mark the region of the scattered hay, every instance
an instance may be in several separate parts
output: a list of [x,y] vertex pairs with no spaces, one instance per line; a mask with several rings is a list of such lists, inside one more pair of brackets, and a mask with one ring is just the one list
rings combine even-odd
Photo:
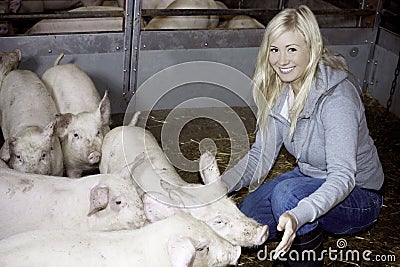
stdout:
[[[371,260],[374,256],[379,255],[397,258],[396,262],[391,261],[379,262],[379,266],[400,266],[400,226],[399,222],[400,212],[400,203],[399,199],[400,185],[398,178],[400,171],[400,119],[389,113],[384,117],[385,110],[368,92],[364,97],[367,119],[371,133],[378,150],[385,174],[385,187],[384,206],[380,217],[377,223],[367,231],[354,235],[343,237],[336,237],[330,236],[325,243],[325,248],[338,249],[337,244],[339,238],[345,238],[347,245],[345,250],[358,250],[360,259],[347,259],[336,254],[336,259],[325,256],[325,266],[376,266],[377,262]],[[224,128],[224,124],[205,118],[200,118],[189,121],[182,129],[179,136],[179,143],[182,154],[189,160],[197,161],[200,156],[199,143],[205,138],[211,138],[216,146],[216,157],[221,172],[235,164],[247,151],[249,147],[243,146],[241,150],[231,152],[231,142],[242,142],[245,137],[250,146],[255,140],[255,119],[251,109],[238,107],[233,109],[243,121],[247,131],[246,136],[234,133],[228,134]],[[142,119],[149,115],[147,121],[141,122],[160,142],[161,130],[170,111],[163,110],[161,111],[153,111],[149,114],[143,114]],[[286,150],[282,148],[275,164],[265,180],[266,182],[278,175],[294,168],[295,160]],[[267,260],[259,260],[256,255],[261,248],[243,249],[238,266],[282,266],[281,264]],[[176,170],[186,181],[198,183],[200,179],[197,173]],[[184,121],[196,115],[196,110],[186,110],[173,120]],[[243,189],[231,196],[237,204],[248,194],[248,189]],[[371,261],[363,260],[361,254],[367,250],[371,251],[370,257]],[[278,242],[267,242],[268,249],[273,249],[277,246]],[[233,112],[226,109],[215,108],[215,112]],[[163,144],[163,149],[168,153],[168,145]]]

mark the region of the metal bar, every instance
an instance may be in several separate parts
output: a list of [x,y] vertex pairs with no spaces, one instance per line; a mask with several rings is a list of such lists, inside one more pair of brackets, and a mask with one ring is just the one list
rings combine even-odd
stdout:
[[22,35],[18,36],[4,36],[0,37],[0,48],[4,51],[10,51],[18,47],[22,51],[24,59],[55,55],[59,55],[60,53],[80,55],[81,54],[86,54],[90,53],[94,55],[98,54],[115,53],[121,52],[121,47],[123,47],[123,32],[114,32],[110,33],[101,33],[79,34],[55,34],[49,35],[27,36]]
[[[366,10],[367,4],[367,0],[362,0],[361,4],[360,2],[360,7],[362,10]],[[362,23],[362,17],[360,17],[358,23],[358,27],[361,27]]]
[[376,10],[375,9],[376,13],[374,23],[374,28],[378,28],[381,22],[381,17],[383,6],[383,2],[382,0],[378,0],[378,2]]
[[124,46],[123,69],[123,78],[122,97],[123,95],[125,102],[126,100],[125,95],[126,97],[128,90],[129,92],[130,77],[131,51],[132,44],[133,26],[134,20],[133,16],[134,10],[134,6],[133,1],[126,1],[126,14],[124,34]]
[[285,2],[287,1],[283,0],[279,0],[278,7],[278,9],[284,9],[285,7]]
[[131,46],[131,50],[130,73],[130,78],[129,83],[128,90],[124,96],[127,103],[132,97],[135,93],[137,88],[137,75],[139,51],[140,39],[141,37],[140,32],[141,22],[140,24],[141,18],[141,12],[140,14],[141,6],[141,0],[135,0],[133,8],[133,17],[132,32],[133,36]]
[[[140,51],[161,50],[198,49],[229,48],[243,48],[254,47],[258,48],[265,33],[264,29],[227,30],[226,30],[220,29],[216,30],[184,30],[150,31],[142,31],[140,39],[141,44]],[[375,31],[371,28],[321,28],[321,32],[324,38],[325,45],[354,45],[352,46],[368,45],[375,37]]]
[[[275,15],[282,10],[275,9],[277,10],[269,9],[142,9],[142,17],[151,16],[180,16],[219,15],[247,15],[252,16]],[[375,11],[371,10],[349,9],[327,9],[322,10],[313,10],[314,15],[329,15],[352,16],[367,16],[374,15]]]
[[51,19],[62,19],[83,18],[93,18],[116,17],[124,17],[123,11],[108,11],[104,12],[104,11],[81,12],[75,11],[77,12],[66,12],[44,13],[24,13],[16,14],[4,13],[0,13],[0,20],[16,20]]
[[364,78],[362,88],[365,93],[368,89],[369,84],[370,86],[371,77],[373,73],[374,58],[375,54],[376,45],[379,35],[379,28],[374,28],[374,34],[373,39],[369,40],[366,40],[366,43],[369,43],[370,47],[369,55],[368,58],[366,66]]
[[[370,47],[370,49],[366,67],[362,86],[364,93],[368,89],[369,85],[373,85],[373,84],[375,73],[377,63],[378,62],[374,61],[376,46],[379,39],[379,35],[380,33],[379,28],[377,23],[378,21],[378,24],[380,19],[379,14],[382,8],[382,1],[378,0],[378,2],[375,0],[374,2],[375,8],[374,10],[375,14],[373,27],[374,31],[374,39],[369,41]],[[367,9],[368,8],[368,4],[367,0],[363,0],[361,4],[361,8],[363,9]],[[363,22],[364,18],[360,17],[359,22],[359,27],[363,26]]]

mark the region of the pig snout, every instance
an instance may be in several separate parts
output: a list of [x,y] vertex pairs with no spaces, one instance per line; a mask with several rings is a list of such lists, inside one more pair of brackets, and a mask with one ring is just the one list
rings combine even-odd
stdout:
[[91,153],[90,151],[88,158],[88,162],[91,164],[96,164],[100,162],[101,157],[101,153],[97,151],[92,151]]
[[0,35],[5,35],[9,33],[9,29],[7,24],[3,23],[0,22]]
[[269,233],[268,227],[269,226],[265,225],[261,227],[260,226],[257,230],[257,235],[255,241],[255,245],[261,245],[267,240]]

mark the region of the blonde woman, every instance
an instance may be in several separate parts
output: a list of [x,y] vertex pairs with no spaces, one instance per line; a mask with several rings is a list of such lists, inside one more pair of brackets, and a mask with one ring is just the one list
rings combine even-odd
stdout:
[[[315,17],[309,8],[303,5],[296,9],[284,9],[268,23],[258,55],[254,78],[254,98],[258,108],[257,120],[258,128],[255,142],[246,156],[235,166],[221,177],[232,192],[249,185],[252,192],[239,204],[239,208],[248,216],[269,227],[270,238],[280,238],[279,232],[284,232],[273,257],[287,260],[293,266],[320,266],[323,262],[321,255],[324,231],[335,234],[351,234],[368,228],[378,219],[383,199],[380,192],[384,179],[384,175],[376,148],[370,136],[358,87],[353,83],[344,59],[324,48],[320,31]],[[265,183],[261,183],[274,163],[282,145],[296,158],[297,164],[296,168]],[[305,250],[314,251],[315,253],[300,254]]]

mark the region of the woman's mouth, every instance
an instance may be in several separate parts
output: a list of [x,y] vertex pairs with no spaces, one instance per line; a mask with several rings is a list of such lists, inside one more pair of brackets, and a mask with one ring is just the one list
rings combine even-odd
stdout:
[[291,67],[289,68],[279,68],[281,73],[286,74],[290,73],[294,68],[295,67]]

